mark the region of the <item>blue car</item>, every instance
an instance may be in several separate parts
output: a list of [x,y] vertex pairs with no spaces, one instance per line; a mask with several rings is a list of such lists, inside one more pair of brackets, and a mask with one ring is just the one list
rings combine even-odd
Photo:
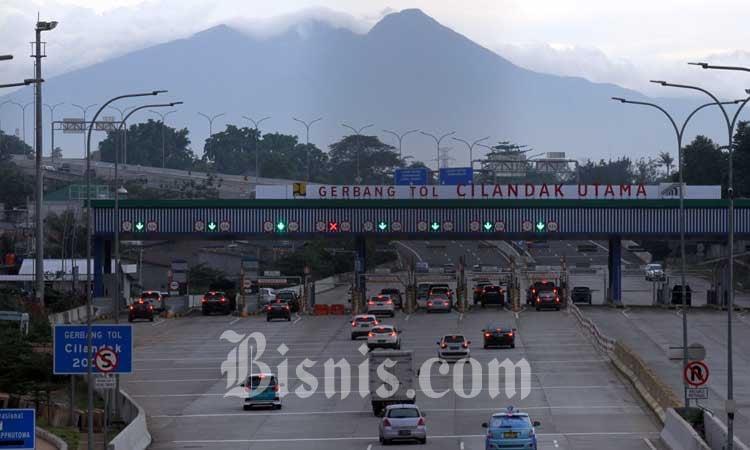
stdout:
[[275,376],[269,373],[253,374],[248,378],[246,382],[240,385],[245,388],[246,396],[243,400],[243,409],[248,410],[254,407],[259,406],[270,407],[274,409],[281,409],[282,407],[279,391],[280,386],[277,381]]
[[510,407],[506,412],[493,414],[488,422],[483,423],[482,427],[487,428],[486,443],[485,450],[524,450],[537,449],[537,441],[534,427],[541,425],[536,421],[532,422],[528,415]]

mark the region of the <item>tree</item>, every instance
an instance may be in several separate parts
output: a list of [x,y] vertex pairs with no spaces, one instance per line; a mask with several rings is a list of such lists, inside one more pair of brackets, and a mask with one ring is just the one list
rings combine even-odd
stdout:
[[239,175],[248,173],[249,168],[253,168],[254,175],[254,153],[259,140],[257,131],[248,127],[239,128],[234,125],[227,125],[225,130],[212,135],[205,141],[203,161],[212,163],[215,170],[220,173]]
[[16,136],[6,134],[0,129],[0,162],[9,159],[10,155],[30,155],[33,153],[33,149]]
[[665,167],[666,171],[666,176],[669,177],[671,172],[671,168],[674,161],[674,159],[669,152],[660,152],[658,158],[658,162]]
[[[727,154],[720,149],[712,140],[704,136],[699,135],[688,145],[684,147],[683,152],[684,161],[683,162],[684,169],[683,180],[686,184],[701,185],[715,185],[722,184],[727,173]],[[678,173],[673,173],[673,181],[676,177]]]
[[746,197],[750,196],[750,174],[747,173],[750,168],[750,123],[746,122],[740,122],[737,127],[733,141],[734,159],[734,165],[733,169],[734,175],[735,195],[739,197]]
[[45,219],[45,223],[46,245],[45,250],[50,257],[59,258],[73,258],[84,257],[86,250],[86,234],[85,223],[77,218],[74,210],[67,210],[60,214],[51,213]]
[[658,168],[660,164],[658,160],[651,158],[639,158],[634,164],[632,170],[634,177],[634,181],[640,184],[646,184],[656,182],[660,178]]
[[350,135],[337,142],[330,145],[329,160],[331,183],[349,184],[357,182],[356,178],[358,171],[362,179],[360,184],[388,184],[392,181],[394,169],[404,167],[404,163],[392,146],[382,143],[377,136],[364,136]]
[[54,160],[58,160],[63,158],[63,153],[61,148],[59,147],[55,147],[52,152],[51,155],[52,159]]
[[6,208],[10,208],[19,207],[25,205],[27,199],[34,191],[33,178],[23,173],[20,168],[11,162],[2,162],[0,165],[0,203],[4,204]]
[[602,159],[597,163],[589,161],[579,166],[581,184],[603,183],[620,184],[631,184],[634,178],[632,168],[632,163],[630,159],[626,157],[622,157],[614,161],[606,161]]
[[[162,125],[164,134],[164,142],[165,166],[169,168],[186,170],[191,168],[195,157],[189,146],[188,130],[184,128],[180,130],[165,125],[160,121],[150,119],[146,122],[132,125],[127,129],[127,163],[145,166],[162,167]],[[122,148],[122,140],[118,132],[108,132],[106,139],[99,143],[99,148],[102,161],[114,162],[115,142],[117,141],[120,151],[119,161],[124,162],[125,153]]]

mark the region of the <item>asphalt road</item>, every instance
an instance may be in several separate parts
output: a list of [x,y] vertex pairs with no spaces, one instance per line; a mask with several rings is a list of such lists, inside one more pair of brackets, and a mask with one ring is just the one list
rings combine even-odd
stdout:
[[[307,372],[325,381],[322,363],[329,358],[349,360],[354,368],[366,358],[357,350],[362,343],[349,340],[349,317],[339,316],[295,318],[292,322],[266,322],[263,317],[191,316],[179,319],[134,324],[136,340],[134,375],[123,377],[123,387],[146,409],[153,440],[152,449],[380,449],[377,439],[377,418],[372,415],[369,401],[356,392],[358,379],[351,379],[355,392],[345,399],[337,395],[329,398],[321,391],[305,399],[292,395],[285,398],[283,410],[242,411],[240,399],[223,397],[228,388],[221,367],[234,345],[219,338],[226,329],[242,334],[262,332],[268,343],[261,360],[274,367],[286,357],[290,365],[288,387],[291,391],[310,381],[311,375],[298,376],[294,368],[306,357],[319,363]],[[659,425],[638,397],[583,335],[567,312],[522,312],[517,319],[512,312],[489,310],[461,315],[457,313],[427,315],[423,312],[408,316],[398,313],[395,319],[385,320],[403,329],[403,347],[414,351],[417,364],[436,354],[435,342],[442,333],[464,333],[473,340],[472,355],[484,368],[479,396],[470,399],[460,398],[452,388],[444,398],[430,399],[418,391],[417,403],[426,412],[429,440],[426,449],[482,449],[484,436],[480,423],[510,404],[528,412],[543,425],[537,429],[542,449],[643,449],[662,448],[658,440]],[[514,363],[525,357],[531,367],[530,394],[526,399],[490,398],[487,382],[487,363],[492,359],[510,358]],[[515,325],[519,332],[516,349],[482,350],[480,330],[491,319]],[[452,379],[432,372],[431,380],[434,390],[452,387]],[[331,379],[339,388],[344,377],[337,372]],[[276,350],[281,343],[289,348],[284,358]],[[469,391],[469,377],[457,386]]]

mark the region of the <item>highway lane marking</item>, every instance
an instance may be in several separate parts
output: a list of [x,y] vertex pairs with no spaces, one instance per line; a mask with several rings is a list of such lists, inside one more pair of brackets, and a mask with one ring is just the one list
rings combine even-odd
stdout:
[[459,449],[462,450],[464,450],[465,449],[464,442],[462,441],[460,441]]
[[155,321],[151,326],[153,327],[158,326],[166,322],[167,321],[163,319],[161,320]]
[[407,321],[409,320],[410,316],[410,314],[408,314],[406,315],[404,320]]
[[[175,440],[171,443],[180,444],[188,444],[192,443],[213,444],[246,443],[270,443],[293,442],[313,442],[360,441],[377,440],[378,437],[366,436],[360,437],[331,437],[309,438],[278,438],[256,439],[194,440]],[[625,436],[641,436],[644,434],[658,435],[654,432],[576,432],[574,433],[537,433],[538,437],[568,436],[575,437],[596,437]],[[438,436],[430,435],[428,439],[469,439],[484,438],[487,434],[479,434],[467,435],[442,435]]]
[[555,438],[553,441],[553,444],[555,448],[559,448],[559,445],[557,440]]
[[[220,396],[224,397],[226,393],[182,393],[178,394],[148,394],[130,395],[134,398],[173,398],[196,397],[216,397]],[[604,389],[626,389],[626,386],[608,385],[604,385],[602,386],[551,386],[529,387],[529,389],[533,391],[538,390],[577,390],[581,389],[585,390]],[[477,390],[480,392],[490,391],[492,389],[488,387],[479,389]],[[327,395],[325,391],[311,393],[314,395]],[[415,392],[426,392],[416,388]],[[339,391],[335,391],[336,394],[341,394]],[[352,392],[353,396],[357,392]]]
[[302,320],[302,316],[299,316],[297,313],[297,318],[293,321],[292,325],[296,324],[300,321]]
[[367,448],[367,450],[371,450],[372,448],[372,444],[369,444]]
[[651,442],[648,438],[643,438],[644,441],[651,450],[657,450],[657,448]]
[[240,317],[239,317],[237,318],[236,318],[229,322],[228,325],[232,325],[240,320]]
[[396,242],[394,243],[402,246],[413,253],[417,258],[418,261],[423,261],[422,257],[419,254],[419,253],[412,248],[402,242],[398,241],[393,241]]

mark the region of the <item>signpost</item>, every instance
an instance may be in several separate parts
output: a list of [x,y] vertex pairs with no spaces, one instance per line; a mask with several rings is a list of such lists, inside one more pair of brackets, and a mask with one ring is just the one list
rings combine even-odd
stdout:
[[95,389],[100,390],[110,390],[115,389],[116,384],[116,380],[114,376],[109,374],[105,374],[96,376],[95,381]]
[[34,409],[0,409],[0,448],[5,449],[26,449],[31,450],[35,449],[35,418],[36,414]]
[[395,169],[395,185],[407,185],[422,186],[428,184],[428,168],[416,168],[414,169]]
[[684,371],[684,378],[687,384],[695,388],[701,387],[708,381],[709,375],[709,370],[707,365],[701,361],[693,361],[688,363]]
[[[132,373],[132,357],[133,335],[131,325],[92,325],[92,351],[95,355],[93,359],[94,368],[103,373]],[[88,370],[87,345],[87,325],[54,325],[54,334],[53,373],[59,375],[86,374]]]
[[463,167],[461,168],[443,168],[439,169],[439,184],[444,185],[466,185],[473,184],[473,169],[470,167]]

